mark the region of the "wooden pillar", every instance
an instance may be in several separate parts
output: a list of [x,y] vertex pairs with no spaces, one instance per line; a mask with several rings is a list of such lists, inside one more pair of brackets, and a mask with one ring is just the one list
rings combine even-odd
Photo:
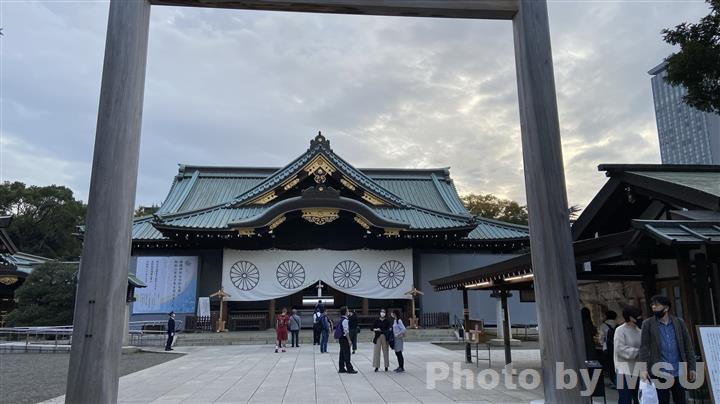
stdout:
[[[579,369],[585,356],[574,258],[571,240],[554,78],[546,0],[519,1],[519,9],[513,20],[515,56],[518,90],[526,194],[529,217],[530,240],[540,336],[542,379],[546,381],[556,381],[556,363],[562,363],[566,369]],[[579,388],[556,390],[553,383],[544,383],[545,402],[561,404],[589,401],[581,398]]]
[[146,0],[126,1],[112,0],[110,5],[98,116],[81,265],[75,305],[73,335],[65,399],[67,403],[115,403],[117,399],[123,324],[122,318],[125,308],[128,268],[131,249],[131,231],[137,181],[141,125],[149,27],[150,5]]
[[638,266],[640,267],[643,274],[643,278],[641,282],[643,288],[645,303],[643,307],[638,307],[645,317],[652,315],[650,307],[650,301],[652,297],[657,294],[656,279],[656,269],[649,260],[638,261]]
[[708,261],[705,254],[695,254],[696,280],[696,289],[699,302],[699,324],[706,325],[710,325],[714,322],[712,306],[712,300],[710,294],[711,285],[709,281]]
[[[689,260],[689,254],[687,250],[682,249],[682,250],[677,251],[677,266],[679,278],[681,297],[683,308],[683,316],[686,323],[691,334],[695,337],[695,325],[698,324],[697,307],[695,303],[695,293],[692,281],[692,271]],[[697,339],[694,340],[697,344]]]
[[369,299],[367,298],[362,298],[362,314],[364,315],[368,315],[369,313]]
[[276,309],[276,300],[274,299],[269,300],[268,317],[269,321],[268,322],[269,328],[275,328],[275,322],[274,324],[275,319]]
[[[466,341],[468,341],[469,323],[469,305],[468,292],[467,288],[463,287],[462,289],[463,303],[463,321],[464,337]],[[466,342],[465,350],[466,354],[466,363],[472,363],[471,346],[470,342]]]
[[505,353],[505,361],[506,365],[510,365],[512,361],[511,354],[511,348],[510,341],[511,337],[510,332],[509,315],[508,304],[507,300],[510,293],[506,290],[502,290],[500,293],[501,302],[503,314],[503,322],[502,326],[503,330],[504,347]]

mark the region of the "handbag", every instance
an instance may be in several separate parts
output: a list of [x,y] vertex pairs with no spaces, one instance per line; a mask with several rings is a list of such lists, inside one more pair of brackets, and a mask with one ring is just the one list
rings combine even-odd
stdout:
[[638,393],[638,400],[640,404],[659,404],[659,401],[656,388],[652,382],[648,380],[640,380],[639,384]]

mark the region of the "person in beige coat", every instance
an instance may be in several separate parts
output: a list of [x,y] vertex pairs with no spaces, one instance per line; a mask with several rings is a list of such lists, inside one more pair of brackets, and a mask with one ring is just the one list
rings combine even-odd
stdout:
[[380,312],[380,317],[376,319],[373,326],[373,330],[375,333],[373,340],[374,345],[373,356],[373,366],[376,373],[379,369],[380,365],[380,354],[382,350],[384,362],[384,367],[385,371],[388,371],[389,363],[389,354],[388,333],[391,333],[391,323],[386,317],[386,312],[383,308]]
[[641,313],[639,309],[635,307],[629,306],[624,308],[622,313],[625,323],[617,327],[614,331],[613,347],[614,367],[616,371],[617,379],[617,387],[619,398],[618,404],[625,404],[638,403],[638,381],[640,369],[637,366],[641,342],[641,330],[639,326],[642,322]]

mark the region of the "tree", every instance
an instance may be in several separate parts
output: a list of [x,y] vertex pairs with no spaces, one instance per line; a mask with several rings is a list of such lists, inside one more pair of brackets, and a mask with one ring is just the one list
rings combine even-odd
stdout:
[[517,202],[511,200],[499,198],[491,194],[471,194],[462,197],[461,199],[468,211],[474,215],[516,224],[528,225],[528,216],[527,207],[519,205]]
[[134,212],[134,217],[137,218],[146,216],[151,215],[155,213],[159,210],[160,206],[154,204],[150,206],[139,206]]
[[667,81],[674,85],[680,85],[687,89],[687,94],[683,98],[687,104],[701,111],[720,113],[720,0],[708,0],[711,10],[710,14],[702,18],[699,23],[695,24],[682,23],[673,29],[664,29],[662,32],[667,43],[680,46],[680,51],[671,55],[667,59]]
[[568,208],[569,217],[571,221],[572,222],[573,222],[578,218],[580,213],[582,209],[580,205],[573,205]]
[[7,315],[7,321],[10,326],[55,326],[72,324],[75,296],[75,275],[79,269],[77,265],[54,262],[47,262],[35,268],[28,276],[24,284],[15,291],[15,296],[18,301],[18,307]]
[[27,253],[63,260],[75,260],[79,257],[81,250],[81,242],[73,234],[77,232],[77,226],[81,224],[85,217],[86,205],[82,202],[75,199],[71,190],[63,186],[54,185],[41,187],[35,186],[28,186],[20,182],[5,182],[0,185],[0,211],[15,216],[8,230],[11,237],[20,250]]

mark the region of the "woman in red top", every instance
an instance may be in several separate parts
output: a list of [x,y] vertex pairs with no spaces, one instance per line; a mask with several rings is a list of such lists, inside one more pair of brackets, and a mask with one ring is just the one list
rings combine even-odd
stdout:
[[277,345],[275,351],[276,354],[278,352],[278,348],[282,348],[282,352],[286,352],[285,347],[285,342],[288,338],[288,331],[289,317],[287,314],[287,309],[283,306],[281,313],[276,318],[276,325]]

